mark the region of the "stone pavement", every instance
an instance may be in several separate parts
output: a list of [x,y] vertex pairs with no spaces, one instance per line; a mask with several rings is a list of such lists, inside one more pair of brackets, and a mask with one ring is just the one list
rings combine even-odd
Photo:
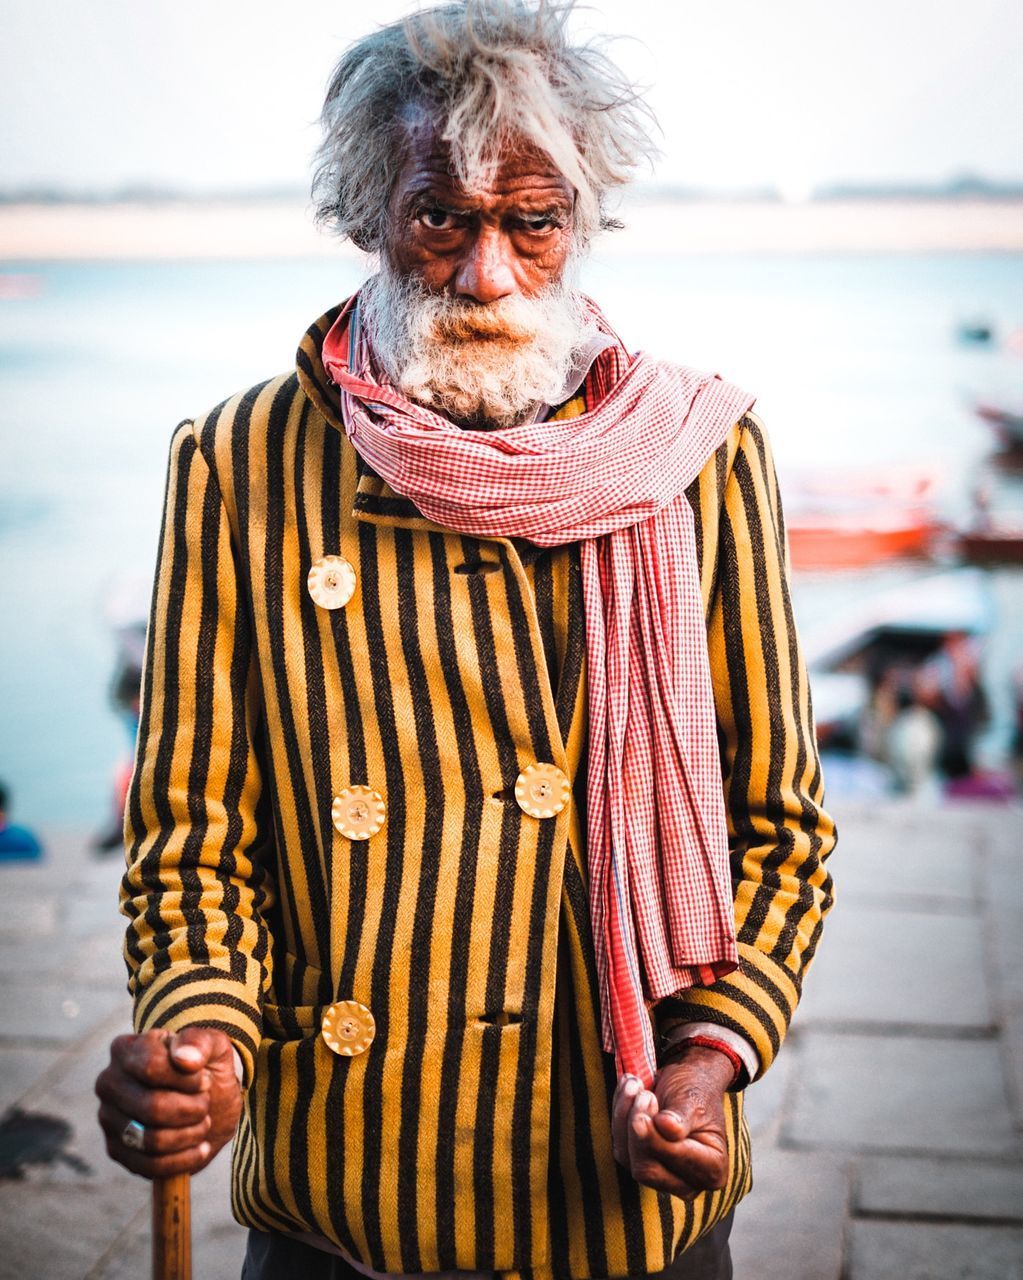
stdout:
[[[747,1093],[754,1142],[754,1189],[737,1214],[733,1243],[736,1280],[1023,1280],[1023,809],[953,807],[928,811],[887,804],[871,812],[835,806],[841,837],[832,864],[838,899],[786,1046],[768,1076]],[[0,969],[5,995],[0,1013],[0,1105],[67,1122],[67,1140],[39,1140],[39,1160],[18,1179],[0,1180],[0,1276],[49,1280],[137,1280],[148,1275],[148,1186],[107,1160],[96,1120],[92,1085],[111,1037],[129,1025],[115,900],[120,858],[95,859],[74,835],[54,835],[42,866],[0,866]],[[226,1152],[193,1185],[195,1280],[237,1280],[245,1233],[229,1216]]]

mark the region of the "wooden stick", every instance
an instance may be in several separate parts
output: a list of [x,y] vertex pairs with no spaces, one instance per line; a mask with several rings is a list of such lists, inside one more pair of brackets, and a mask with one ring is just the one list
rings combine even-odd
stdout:
[[188,1174],[180,1174],[166,1178],[153,1180],[152,1219],[153,1223],[152,1256],[153,1261],[152,1280],[191,1280],[190,1178]]

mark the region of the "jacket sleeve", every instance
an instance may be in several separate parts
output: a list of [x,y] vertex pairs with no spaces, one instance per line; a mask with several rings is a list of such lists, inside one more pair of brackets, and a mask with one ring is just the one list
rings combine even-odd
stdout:
[[125,813],[126,871],[121,882],[120,907],[129,920],[124,947],[137,1031],[199,1024],[221,1028],[233,1039],[249,1081],[260,1033],[261,993],[269,983],[270,947],[264,916],[274,898],[268,863],[273,844],[262,794],[262,773],[257,749],[260,701],[248,614],[240,590],[228,518],[216,478],[201,452],[191,422],[184,422],[173,436],[144,667],[137,755]]
[[716,580],[708,623],[708,642],[723,771],[740,968],[719,981],[658,1002],[654,1015],[662,1036],[681,1022],[715,1023],[743,1036],[757,1050],[760,1077],[769,1068],[784,1038],[833,899],[831,878],[824,863],[837,841],[834,823],[823,807],[823,783],[815,736],[809,685],[793,619],[789,588],[789,559],[773,458],[763,425],[755,414],[747,414],[739,425],[738,444],[725,480],[718,514]]

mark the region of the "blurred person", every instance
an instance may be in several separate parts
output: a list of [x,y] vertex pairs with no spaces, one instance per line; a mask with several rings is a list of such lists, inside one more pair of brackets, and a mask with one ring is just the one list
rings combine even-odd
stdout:
[[137,760],[126,812],[125,946],[136,1033],[117,1038],[96,1087],[110,1156],[145,1177],[202,1169],[233,1137],[232,1212],[249,1228],[246,1279],[452,1272],[475,1275],[728,1277],[731,1211],[752,1185],[743,1092],[776,1058],[833,897],[825,860],[833,848],[801,651],[792,623],[785,544],[771,449],[750,395],[716,376],[630,352],[577,282],[577,262],[598,230],[613,226],[606,201],[651,150],[647,109],[604,54],[568,40],[569,5],[464,0],[379,29],[343,54],[328,90],[315,190],[321,219],[373,257],[378,270],[354,296],[313,321],[293,369],[181,424],[174,435],[147,653]]
[[879,762],[888,762],[888,735],[899,710],[899,686],[903,675],[897,667],[889,667],[871,679],[869,697],[860,714],[856,728],[856,746],[861,753]]
[[937,717],[920,698],[912,685],[901,687],[896,696],[896,712],[886,731],[885,756],[893,771],[897,790],[915,800],[932,800],[940,797],[941,789],[938,764],[943,741],[942,727]]
[[925,665],[923,676],[928,685],[927,702],[942,726],[942,743],[938,764],[946,777],[952,781],[970,777],[974,773],[976,740],[990,719],[990,705],[980,677],[978,645],[975,639],[964,633],[953,633],[946,638],[938,655]]
[[1013,671],[1011,686],[1013,725],[1010,742],[1010,758],[1017,788],[1023,788],[1023,664],[1018,664]]
[[8,787],[0,781],[0,861],[34,860],[40,858],[43,853],[41,842],[30,829],[8,822],[8,812],[10,808],[10,793]]
[[115,631],[117,650],[115,670],[110,685],[110,697],[112,705],[125,730],[128,754],[119,759],[114,768],[112,791],[108,819],[94,838],[93,845],[97,852],[105,853],[123,848],[125,807],[132,774],[138,732],[145,643],[146,623],[144,619],[120,626]]

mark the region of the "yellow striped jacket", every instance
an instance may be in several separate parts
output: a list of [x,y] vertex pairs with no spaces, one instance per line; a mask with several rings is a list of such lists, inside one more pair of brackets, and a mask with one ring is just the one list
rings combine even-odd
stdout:
[[[245,1105],[232,1156],[232,1212],[253,1228],[315,1233],[376,1270],[408,1273],[458,1269],[579,1278],[659,1272],[723,1216],[752,1186],[742,1091],[726,1094],[731,1160],[727,1186],[687,1202],[640,1186],[611,1156],[609,1105],[615,1084],[613,1060],[601,1050],[585,853],[585,658],[578,544],[543,550],[518,539],[466,537],[431,523],[368,468],[347,441],[318,351],[336,309],[309,328],[295,369],[180,425],[173,438],[145,664],[138,756],[126,812],[127,868],[120,893],[136,1029],[211,1024],[230,1034],[244,1061]],[[832,898],[825,862],[836,837],[823,802],[808,683],[792,621],[783,523],[771,453],[761,422],[751,413],[737,423],[691,487],[722,755],[741,967],[731,976],[654,1008],[655,1019],[713,1021],[747,1037],[766,1072],[780,1047]],[[554,818],[532,818],[515,803],[515,778],[533,762],[551,762],[570,778],[573,799]],[[372,1011],[376,1035],[364,1053],[339,1057],[318,1032],[325,1007],[352,999]],[[370,787],[384,799],[384,825],[368,839],[345,839],[332,822],[333,799],[349,787]],[[344,608],[319,608],[306,586],[310,567],[325,556],[343,556],[355,570],[356,590]]]

